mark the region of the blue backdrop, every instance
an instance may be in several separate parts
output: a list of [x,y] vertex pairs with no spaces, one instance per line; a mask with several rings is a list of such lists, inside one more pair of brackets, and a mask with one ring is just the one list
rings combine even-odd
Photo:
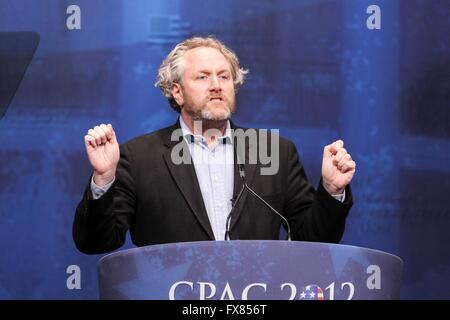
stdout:
[[[83,137],[87,129],[98,123],[113,123],[120,142],[173,123],[177,117],[159,91],[153,85],[159,64],[175,43],[189,36],[214,34],[237,52],[243,66],[250,69],[249,78],[238,94],[238,110],[235,119],[239,125],[280,129],[281,134],[296,143],[310,179],[316,186],[319,180],[323,146],[338,138],[343,138],[359,168],[352,184],[355,201],[342,243],[383,250],[400,256],[405,262],[401,298],[450,298],[449,202],[450,178],[450,3],[445,0],[294,0],[290,1],[232,0],[208,1],[198,0],[106,1],[94,0],[59,1],[5,0],[0,3],[0,32],[32,31],[41,39],[13,99],[0,105],[0,299],[97,299],[96,263],[101,256],[87,256],[77,252],[72,241],[71,226],[75,209],[90,175],[90,168],[84,152]],[[77,264],[81,269],[81,289],[68,290],[66,268]],[[381,10],[380,29],[369,29],[367,8],[375,3]],[[66,9],[75,3],[80,10],[79,21]],[[13,84],[4,82],[8,64],[1,65],[2,89]]]

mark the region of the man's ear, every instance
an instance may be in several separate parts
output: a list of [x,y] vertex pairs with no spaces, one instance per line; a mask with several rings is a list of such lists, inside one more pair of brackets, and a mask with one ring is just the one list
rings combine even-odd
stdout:
[[174,99],[179,106],[183,106],[184,105],[184,101],[183,94],[181,89],[181,85],[178,83],[173,83],[172,89],[171,91]]

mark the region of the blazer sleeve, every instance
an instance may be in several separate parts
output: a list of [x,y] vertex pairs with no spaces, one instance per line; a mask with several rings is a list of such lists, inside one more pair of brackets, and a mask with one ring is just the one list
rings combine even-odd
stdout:
[[345,228],[345,221],[352,204],[352,197],[350,186],[346,186],[346,192],[345,201],[342,202],[332,197],[324,188],[321,180],[316,191],[308,181],[304,168],[299,159],[298,153],[294,144],[290,140],[288,145],[287,160],[288,165],[287,176],[287,191],[285,207],[285,214],[290,223],[293,240],[306,241],[338,243],[341,239]]
[[135,214],[136,200],[133,175],[131,154],[126,145],[121,146],[121,154],[116,174],[115,181],[105,194],[98,199],[94,200],[91,193],[90,182],[86,188],[82,198],[77,207],[73,223],[72,231],[75,244],[78,250],[87,254],[96,254],[110,252],[122,246],[125,241],[126,233]]

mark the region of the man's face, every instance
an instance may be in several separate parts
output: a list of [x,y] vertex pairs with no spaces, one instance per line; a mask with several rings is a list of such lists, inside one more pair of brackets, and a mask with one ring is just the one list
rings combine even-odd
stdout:
[[181,107],[181,113],[184,113],[194,120],[214,120],[219,121],[229,119],[235,110],[235,92],[233,80],[231,72],[231,65],[222,53],[216,49],[207,47],[199,47],[186,52],[183,63],[183,72],[180,84],[175,84],[172,90],[174,98]]

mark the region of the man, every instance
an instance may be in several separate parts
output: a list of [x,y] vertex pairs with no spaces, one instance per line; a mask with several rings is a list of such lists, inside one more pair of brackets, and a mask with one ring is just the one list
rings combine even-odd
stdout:
[[[86,152],[93,169],[93,175],[77,208],[73,225],[74,242],[80,251],[91,254],[109,252],[123,245],[126,233],[130,229],[132,241],[137,246],[174,242],[233,239],[278,239],[282,220],[255,195],[260,196],[287,220],[293,240],[337,242],[341,239],[352,200],[349,184],[355,172],[355,163],[344,148],[343,141],[339,140],[325,147],[322,166],[322,177],[317,193],[307,179],[293,142],[272,135],[269,140],[277,142],[276,155],[280,167],[272,174],[262,174],[262,163],[249,161],[261,139],[244,147],[243,166],[239,165],[239,153],[234,141],[233,130],[238,129],[229,121],[235,109],[235,95],[247,72],[240,67],[236,55],[215,38],[193,37],[177,45],[161,64],[156,85],[161,89],[171,105],[181,115],[175,125],[135,138],[119,147],[112,125],[101,124],[90,129],[85,137]],[[257,195],[243,188],[244,181]]]

